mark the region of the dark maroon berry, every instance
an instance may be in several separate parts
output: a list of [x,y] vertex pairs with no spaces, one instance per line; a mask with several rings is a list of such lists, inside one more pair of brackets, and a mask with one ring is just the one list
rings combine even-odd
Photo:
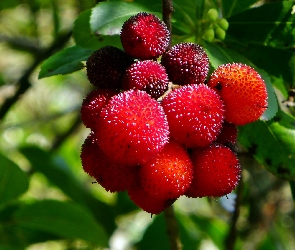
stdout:
[[170,80],[175,84],[181,85],[196,84],[204,83],[208,73],[209,69],[209,60],[207,55],[205,51],[202,47],[197,44],[184,42],[177,44],[167,51],[162,57],[161,62],[165,67],[168,74]]
[[121,89],[121,82],[123,74],[125,71],[134,61],[130,56],[120,49],[112,46],[106,46],[94,52],[88,59],[86,63],[87,75],[90,82],[95,86],[99,88],[117,89]]

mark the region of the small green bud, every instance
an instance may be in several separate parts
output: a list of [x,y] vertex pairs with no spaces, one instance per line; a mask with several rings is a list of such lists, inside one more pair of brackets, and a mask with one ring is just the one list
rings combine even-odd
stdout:
[[202,37],[205,41],[210,42],[212,42],[214,38],[215,34],[214,29],[212,28],[207,28],[209,29],[205,29]]
[[227,30],[229,26],[229,24],[227,20],[223,18],[219,20],[218,24],[220,27],[221,28],[224,30]]
[[212,8],[213,9],[209,9],[207,13],[207,18],[211,21],[213,22],[217,20],[218,18],[218,12],[217,10]]
[[226,35],[226,34],[225,30],[219,27],[218,27],[214,29],[216,30],[215,31],[216,37],[220,39],[220,40],[224,40]]

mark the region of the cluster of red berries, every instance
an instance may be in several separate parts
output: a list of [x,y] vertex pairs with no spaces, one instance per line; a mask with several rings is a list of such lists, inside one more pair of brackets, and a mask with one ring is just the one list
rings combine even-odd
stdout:
[[140,13],[131,17],[123,24],[120,37],[124,51],[111,46],[104,47],[93,53],[86,62],[88,80],[97,88],[88,94],[82,103],[81,112],[82,122],[92,130],[82,146],[81,157],[83,168],[89,175],[95,178],[100,185],[110,192],[127,191],[132,201],[144,210],[153,214],[158,214],[169,206],[182,195],[189,197],[202,197],[206,196],[219,197],[230,193],[238,184],[241,172],[239,161],[234,149],[237,133],[236,125],[243,125],[257,120],[267,108],[267,94],[265,85],[259,74],[249,66],[237,63],[222,65],[215,70],[206,82],[209,70],[209,58],[201,46],[191,43],[181,43],[169,48],[170,34],[164,22],[152,14]]

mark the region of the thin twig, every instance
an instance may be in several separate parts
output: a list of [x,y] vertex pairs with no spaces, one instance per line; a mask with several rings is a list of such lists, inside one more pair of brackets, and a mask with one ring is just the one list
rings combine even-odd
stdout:
[[182,250],[182,246],[179,235],[178,226],[176,218],[174,211],[173,205],[169,206],[164,212],[167,230],[167,236],[168,234],[171,250]]
[[237,222],[239,217],[240,211],[240,207],[242,199],[243,190],[243,186],[242,175],[239,184],[237,188],[235,204],[235,210],[232,217],[228,234],[225,241],[225,249],[229,250],[233,250],[235,248],[235,244],[237,239]]
[[[172,35],[172,24],[171,20],[172,18],[172,14],[174,10],[172,2],[172,0],[162,0],[162,17],[164,22],[167,26],[168,29],[170,33]],[[171,47],[172,43],[171,35],[170,35],[170,38],[169,47]]]

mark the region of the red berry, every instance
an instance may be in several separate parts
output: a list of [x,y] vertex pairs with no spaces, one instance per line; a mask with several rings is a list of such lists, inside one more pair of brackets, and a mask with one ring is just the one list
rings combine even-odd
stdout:
[[241,171],[239,161],[235,153],[225,146],[220,144],[212,144],[208,147],[195,149],[192,153],[191,158],[193,163],[194,169],[193,179],[191,185],[187,191],[186,196],[195,198],[200,197],[208,196],[217,197],[223,196],[230,193],[234,190],[238,183],[240,179]]
[[100,112],[103,107],[107,104],[111,97],[118,93],[118,91],[110,89],[98,89],[90,92],[84,99],[82,103],[81,110],[81,118],[85,126],[93,130],[95,129]]
[[144,90],[154,98],[156,99],[163,95],[168,88],[168,82],[169,84],[168,76],[165,69],[162,65],[155,61],[149,60],[145,60],[143,61],[139,61],[130,66],[127,70],[123,78],[123,88],[127,90],[130,89],[135,89]]
[[160,56],[168,47],[170,38],[170,34],[167,28],[166,24],[153,14],[142,12],[129,18],[123,25],[122,27],[120,36],[122,45],[125,51],[131,56],[138,59],[154,59]]
[[142,186],[146,192],[160,199],[175,199],[183,195],[188,188],[191,182],[192,178],[192,174],[193,167],[189,156],[186,150],[179,144],[171,140],[164,148],[155,158],[142,165],[139,171],[139,176]]
[[190,148],[201,146],[202,147],[207,146],[216,139],[222,127],[224,111],[222,101],[217,93],[206,85],[202,84],[198,85],[194,84],[192,85],[187,85],[174,90],[167,95],[162,101],[162,105],[167,116],[171,137],[180,143]]
[[175,199],[171,199],[165,200],[157,198],[155,196],[148,193],[142,188],[139,182],[138,181],[135,185],[128,189],[128,194],[131,200],[138,206],[145,211],[152,214],[159,214],[175,202]]
[[87,75],[90,82],[95,86],[99,88],[117,89],[121,89],[121,82],[124,71],[135,61],[130,56],[123,51],[118,48],[111,46],[105,46],[98,50],[93,53],[88,59],[86,63]]
[[80,156],[83,169],[83,170],[91,176],[93,177],[94,173],[94,171],[93,171],[97,162],[96,157],[96,151],[98,150],[98,146],[96,141],[96,137],[94,136],[94,132],[91,132],[85,140],[83,144],[82,144]]
[[170,80],[175,84],[181,85],[196,84],[204,83],[208,73],[209,69],[209,60],[207,55],[205,51],[202,47],[197,44],[191,43],[180,43],[173,46],[173,47],[163,54],[161,62],[165,67],[168,74]]
[[228,63],[220,66],[214,71],[209,80],[208,85],[216,90],[220,95],[224,102],[225,108],[225,120],[236,125],[243,125],[258,120],[267,108],[267,92],[265,83],[259,74],[252,68],[250,66],[239,63]]
[[99,147],[94,133],[92,132],[86,139],[82,147],[81,154],[81,158],[84,171],[96,179],[99,184],[108,191],[113,192],[123,191],[128,189],[135,182],[137,175],[137,166],[129,166],[117,163],[115,163],[102,152]]
[[216,142],[223,144],[230,143],[234,144],[236,143],[238,131],[236,126],[233,124],[229,124],[231,123],[224,122],[222,127],[221,131],[216,140]]
[[100,147],[104,153],[115,161],[129,165],[143,164],[155,156],[158,152],[162,150],[164,146],[168,141],[169,129],[167,120],[163,109],[157,101],[153,99],[146,92],[138,90],[129,90],[112,97],[108,104],[103,108],[100,114],[99,123],[96,130],[97,132],[97,136]]

